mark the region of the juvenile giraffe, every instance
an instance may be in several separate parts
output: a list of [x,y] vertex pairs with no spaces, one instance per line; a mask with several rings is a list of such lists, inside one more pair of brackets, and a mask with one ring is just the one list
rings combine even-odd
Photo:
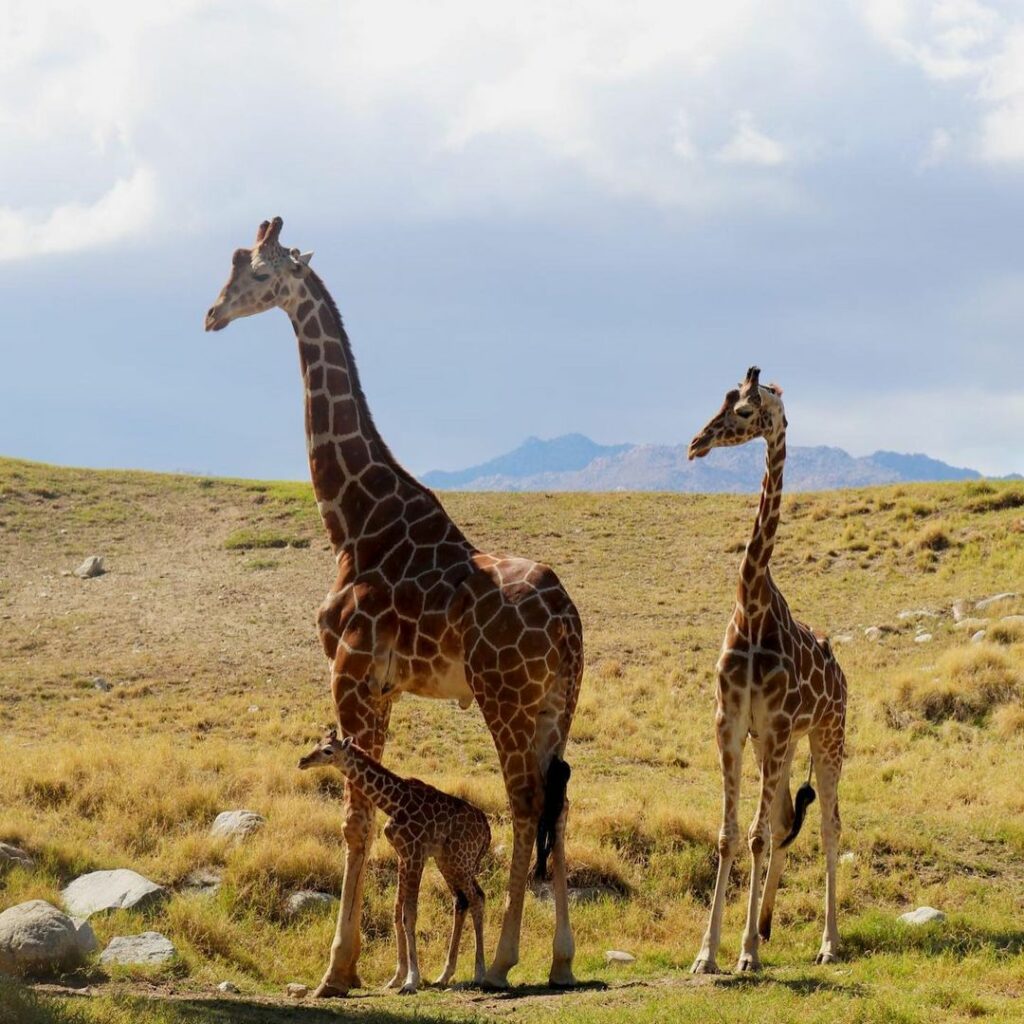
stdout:
[[[332,691],[341,730],[378,761],[382,755],[392,705],[403,693],[479,704],[496,746],[510,805],[514,832],[506,907],[497,949],[484,983],[506,988],[508,972],[518,962],[521,922],[531,851],[536,842],[538,873],[543,873],[550,854],[556,918],[550,984],[572,986],[573,935],[570,927],[565,856],[568,768],[563,758],[583,670],[582,628],[577,610],[552,569],[531,560],[480,553],[449,518],[437,497],[399,465],[373,423],[337,306],[309,265],[311,254],[280,246],[281,218],[260,224],[253,248],[234,252],[229,279],[206,316],[205,329],[218,332],[233,320],[278,307],[289,316],[296,334],[304,386],[307,445],[315,497],[337,561],[337,578],[318,614],[319,635],[330,664]],[[341,905],[328,968],[315,993],[318,997],[342,996],[359,984],[360,919],[365,868],[374,826],[373,803],[353,783],[346,783],[345,832],[347,846]]]
[[[775,896],[789,845],[800,831],[806,808],[816,795],[808,782],[798,790],[795,809],[789,794],[789,775],[797,741],[808,734],[813,766],[821,796],[822,830],[826,867],[824,936],[815,963],[829,963],[838,955],[839,937],[836,920],[835,881],[840,828],[838,785],[843,762],[847,682],[827,640],[792,618],[787,602],[772,580],[769,565],[780,517],[787,422],[778,385],[760,386],[758,367],[752,367],[739,389],[729,391],[720,410],[689,445],[689,459],[704,457],[714,447],[738,445],[763,436],[767,445],[766,468],[755,526],[741,563],[735,609],[727,629],[718,666],[716,729],[724,786],[723,820],[718,842],[719,864],[709,923],[692,972],[715,973],[727,883],[740,838],[737,819],[742,755],[747,736],[751,736],[760,772],[760,791],[755,818],[747,834],[752,861],[748,909],[737,971],[759,970],[759,939],[769,940]],[[771,853],[762,897],[760,885],[765,852],[770,843]]]
[[481,983],[484,976],[483,927],[484,894],[476,880],[482,859],[490,847],[491,833],[485,813],[467,802],[445,793],[417,779],[401,779],[354,745],[349,736],[341,740],[334,729],[312,751],[299,760],[299,769],[332,764],[376,806],[390,818],[383,831],[398,855],[399,865],[394,919],[398,951],[398,969],[386,988],[399,987],[402,994],[416,993],[420,980],[415,934],[421,877],[427,860],[433,857],[454,898],[454,915],[446,966],[435,984],[446,986],[455,971],[462,931],[467,909],[472,913],[476,942],[474,982]]

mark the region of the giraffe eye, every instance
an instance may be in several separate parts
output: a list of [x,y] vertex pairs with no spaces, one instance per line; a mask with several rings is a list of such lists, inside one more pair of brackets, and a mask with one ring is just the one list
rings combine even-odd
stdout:
[[750,418],[753,414],[753,410],[749,407],[746,407],[735,410],[737,415],[744,419]]
[[269,280],[269,274],[259,274],[253,273],[253,278],[258,282],[264,282]]

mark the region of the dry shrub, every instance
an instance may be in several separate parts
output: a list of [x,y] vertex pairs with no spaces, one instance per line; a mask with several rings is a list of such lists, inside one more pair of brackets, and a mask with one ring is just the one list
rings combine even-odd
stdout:
[[997,621],[986,630],[986,639],[1002,645],[1010,645],[1024,643],[1024,619],[1018,620],[1008,620]]
[[1016,489],[1009,489],[984,496],[968,506],[971,512],[982,513],[1024,507],[1024,491]]
[[992,717],[992,722],[995,729],[1000,735],[1009,738],[1024,733],[1024,706],[1020,703],[1007,703],[997,708]]
[[939,660],[937,676],[925,681],[911,677],[904,680],[895,699],[884,703],[886,718],[893,727],[902,728],[917,718],[936,724],[949,720],[982,724],[995,708],[1013,701],[1019,701],[1024,690],[1024,680],[1020,671],[1004,651],[992,644],[978,644],[947,651]]
[[938,552],[946,550],[951,546],[952,542],[945,528],[939,523],[928,525],[915,536],[912,545],[916,550],[924,550],[934,552]]

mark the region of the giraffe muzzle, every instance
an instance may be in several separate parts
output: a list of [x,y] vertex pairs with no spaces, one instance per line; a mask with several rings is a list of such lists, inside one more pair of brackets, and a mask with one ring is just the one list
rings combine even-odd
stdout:
[[226,327],[230,321],[225,317],[220,316],[217,312],[216,307],[211,307],[207,312],[204,323],[204,328],[206,332],[214,332],[219,331]]

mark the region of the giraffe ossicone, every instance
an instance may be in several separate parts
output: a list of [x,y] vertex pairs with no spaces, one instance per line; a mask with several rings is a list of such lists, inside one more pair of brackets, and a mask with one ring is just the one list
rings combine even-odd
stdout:
[[[305,397],[305,432],[314,494],[337,561],[337,578],[317,616],[320,639],[331,666],[331,689],[341,730],[372,757],[381,760],[393,701],[405,692],[478,704],[494,740],[510,805],[514,831],[507,901],[498,946],[484,981],[495,987],[506,987],[509,970],[518,962],[521,921],[530,860],[542,818],[546,826],[542,854],[550,847],[556,913],[550,983],[574,985],[565,854],[567,772],[561,770],[583,670],[582,628],[576,607],[552,569],[534,560],[481,553],[449,518],[437,497],[397,462],[373,422],[342,320],[333,300],[305,257],[280,245],[281,217],[260,224],[253,248],[235,250],[227,283],[206,315],[206,330],[219,331],[236,319],[280,307],[290,318],[297,340]],[[341,996],[359,985],[360,917],[366,864],[374,829],[373,803],[355,784],[347,783],[345,812],[346,864],[336,933],[328,967],[316,995]]]
[[[740,841],[738,814],[742,755],[748,735],[752,740],[762,782],[755,818],[747,834],[752,863],[747,915],[737,971],[748,971],[760,968],[759,943],[770,938],[775,898],[785,863],[787,845],[795,838],[813,794],[808,782],[798,793],[796,808],[789,794],[789,776],[797,743],[805,734],[809,739],[813,768],[820,792],[826,875],[824,932],[816,963],[834,961],[839,949],[835,886],[840,828],[838,788],[844,753],[847,682],[827,639],[795,620],[769,569],[780,519],[787,421],[778,385],[760,385],[760,369],[751,366],[742,383],[727,393],[719,411],[689,444],[689,459],[703,457],[716,447],[738,445],[762,437],[766,444],[766,467],[755,524],[741,563],[735,607],[727,629],[718,663],[716,730],[723,780],[723,819],[718,841],[719,864],[708,927],[692,970],[696,973],[716,973],[727,883]],[[762,892],[761,881],[765,853],[771,851]]]
[[415,994],[421,982],[416,941],[416,928],[419,890],[425,863],[433,857],[453,896],[453,921],[446,966],[434,984],[446,986],[454,975],[467,909],[472,916],[476,940],[474,982],[480,985],[484,981],[483,917],[485,896],[477,881],[482,859],[490,848],[491,834],[487,816],[478,808],[417,779],[401,779],[352,743],[350,735],[340,739],[333,728],[311,752],[298,761],[301,770],[331,764],[390,818],[383,831],[399,857],[399,865],[394,920],[398,953],[396,972],[385,988],[396,988],[403,994]]

